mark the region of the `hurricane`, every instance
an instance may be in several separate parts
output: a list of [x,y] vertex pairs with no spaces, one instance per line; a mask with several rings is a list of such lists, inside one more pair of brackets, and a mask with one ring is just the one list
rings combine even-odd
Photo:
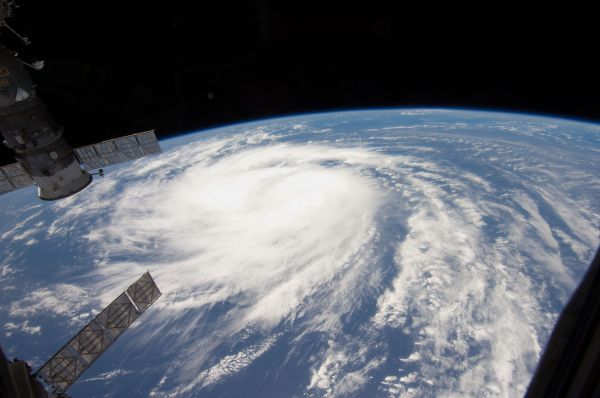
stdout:
[[[142,273],[150,270],[163,295],[73,389],[92,397],[91,389],[119,392],[123,385],[136,391],[131,396],[182,397],[219,396],[296,396],[300,397],[393,396],[518,396],[524,393],[558,315],[584,273],[598,241],[600,181],[600,127],[531,116],[445,110],[392,110],[311,115],[263,121],[186,135],[163,142],[165,153],[123,166],[112,166],[84,192],[58,202],[37,204],[11,211],[19,200],[7,201],[1,230],[1,314],[7,340],[23,336],[40,341],[32,348],[41,359],[93,316]],[[32,270],[50,275],[46,281],[36,280]],[[58,254],[43,258],[42,249]],[[20,282],[28,289],[10,288]]]

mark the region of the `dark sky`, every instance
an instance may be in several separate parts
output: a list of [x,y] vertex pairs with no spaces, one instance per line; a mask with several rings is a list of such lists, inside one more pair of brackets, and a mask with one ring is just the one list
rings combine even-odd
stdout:
[[[498,1],[479,8],[451,5],[441,9],[434,3],[421,2],[419,7],[365,0],[359,3],[266,0],[141,2],[135,1],[45,1],[23,0],[11,24],[34,42],[24,49],[5,31],[0,37],[1,43],[20,50],[24,60],[45,59],[45,70],[31,73],[38,86],[38,93],[59,123],[65,126],[67,140],[75,146],[155,127],[158,137],[229,123],[277,115],[352,108],[410,106],[447,106],[506,109],[600,120],[599,29],[591,11],[557,8],[528,9],[504,6]],[[11,156],[3,151],[3,160]]]

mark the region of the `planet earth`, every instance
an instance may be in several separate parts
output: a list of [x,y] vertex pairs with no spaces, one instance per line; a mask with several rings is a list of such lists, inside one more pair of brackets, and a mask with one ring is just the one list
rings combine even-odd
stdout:
[[68,391],[74,397],[266,397],[523,396],[559,314],[585,272],[600,240],[600,126],[588,123],[522,114],[445,109],[392,109],[313,114],[265,120],[186,134],[161,141],[164,153],[107,168],[85,191],[56,202],[40,202],[33,187],[0,196],[0,342],[8,357],[26,359],[35,370],[138,277],[149,270],[163,294]]

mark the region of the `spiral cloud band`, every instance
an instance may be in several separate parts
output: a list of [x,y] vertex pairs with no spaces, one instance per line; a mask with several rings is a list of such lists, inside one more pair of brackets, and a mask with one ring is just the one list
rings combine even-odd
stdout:
[[[263,385],[253,384],[253,394],[312,397],[372,394],[379,396],[515,396],[524,392],[558,312],[578,282],[598,240],[596,229],[600,216],[590,199],[599,186],[592,172],[565,158],[550,165],[549,149],[455,132],[461,124],[392,124],[335,134],[342,122],[316,127],[310,120],[238,128],[232,132],[187,138],[159,157],[141,160],[131,167],[118,168],[80,194],[44,209],[56,213],[41,238],[32,232],[36,216],[2,239],[64,239],[77,234],[94,266],[64,285],[80,311],[101,306],[144,271],[150,270],[164,295],[120,344],[129,357],[148,358],[143,377],[152,396],[202,396],[220,391],[225,395],[242,394],[226,387],[244,375],[265,377]],[[552,125],[517,127],[507,121],[487,127],[512,136],[552,133]],[[13,302],[13,317],[47,309],[30,295]],[[54,284],[34,292],[43,301],[45,292],[60,287]],[[129,372],[123,370],[104,377],[125,378]],[[100,302],[92,300],[92,292],[101,292]],[[131,364],[123,359],[118,366],[126,369]]]

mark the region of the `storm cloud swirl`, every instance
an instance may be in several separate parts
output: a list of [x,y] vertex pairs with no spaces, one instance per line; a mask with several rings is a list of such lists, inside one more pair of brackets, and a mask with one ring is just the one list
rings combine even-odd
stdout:
[[[316,137],[310,142],[282,141],[274,130],[248,129],[238,134],[202,138],[108,175],[81,194],[54,205],[59,215],[48,231],[54,236],[82,230],[96,265],[86,277],[95,282],[83,288],[102,292],[104,304],[144,271],[150,270],[164,294],[120,347],[132,356],[145,358],[151,396],[203,396],[245,372],[264,375],[264,395],[342,396],[368,392],[381,396],[480,396],[484,395],[515,396],[524,392],[556,316],[580,277],[597,241],[598,214],[569,195],[557,179],[571,171],[565,163],[553,176],[551,168],[537,168],[531,148],[498,141],[494,143],[448,134],[377,138],[377,132],[362,133],[373,141],[329,142]],[[435,141],[463,151],[465,157],[485,156],[490,169],[477,171],[446,160],[438,148],[428,145]]]

